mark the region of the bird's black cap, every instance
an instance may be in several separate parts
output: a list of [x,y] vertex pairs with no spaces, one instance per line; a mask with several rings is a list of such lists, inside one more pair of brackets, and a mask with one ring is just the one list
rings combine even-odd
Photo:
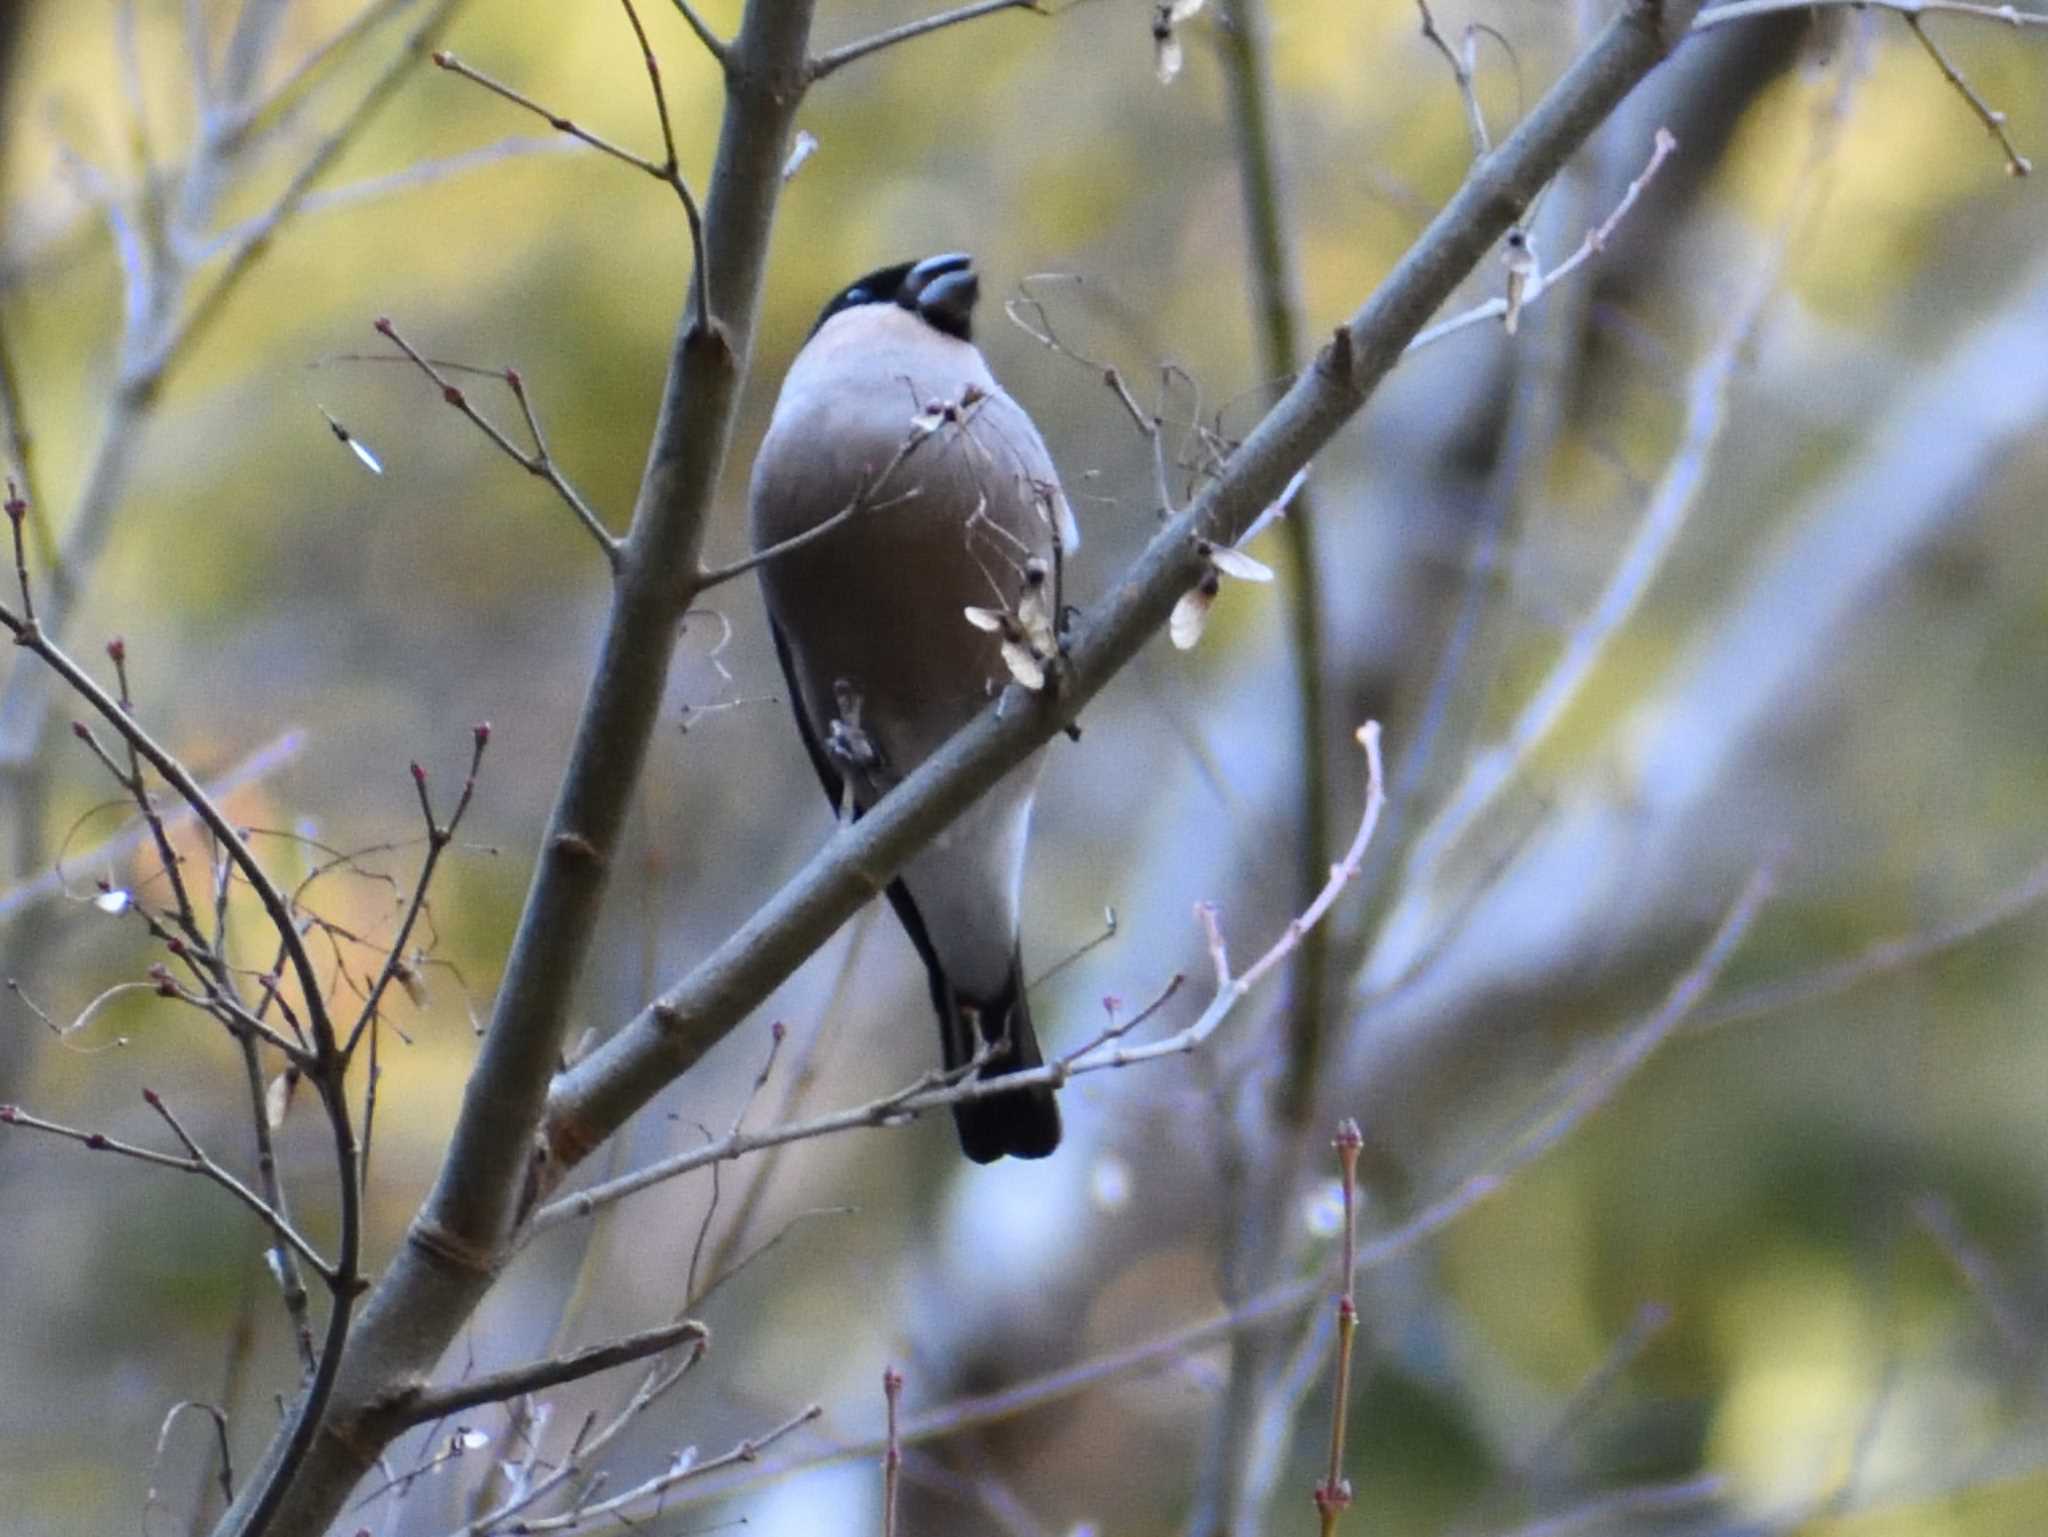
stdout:
[[972,313],[980,290],[970,254],[946,253],[875,270],[839,292],[825,306],[812,330],[812,335],[837,313],[868,304],[894,304],[918,315],[937,330],[964,341],[971,339]]

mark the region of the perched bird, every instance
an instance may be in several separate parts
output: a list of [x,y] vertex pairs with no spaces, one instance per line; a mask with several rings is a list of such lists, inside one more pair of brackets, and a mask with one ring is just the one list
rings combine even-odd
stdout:
[[[787,374],[751,479],[750,532],[757,553],[833,524],[759,567],[770,623],[802,736],[828,796],[841,815],[858,818],[972,718],[1012,679],[1039,688],[1054,647],[1061,559],[1078,541],[1049,453],[1029,417],[997,384],[970,335],[979,282],[967,254],[945,254],[873,271],[831,299]],[[960,1068],[991,1047],[980,1074],[989,1078],[1043,1063],[1025,995],[1018,940],[1021,878],[1040,757],[1015,769],[904,869],[886,893],[927,970],[947,1068]],[[964,1152],[976,1162],[1051,1154],[1062,1132],[1052,1089],[1040,1086],[959,1103],[953,1111]]]

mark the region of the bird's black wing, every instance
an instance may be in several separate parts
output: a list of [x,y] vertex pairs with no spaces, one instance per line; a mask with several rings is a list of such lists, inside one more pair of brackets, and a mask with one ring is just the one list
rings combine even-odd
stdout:
[[[941,1020],[943,1055],[948,1070],[972,1060],[976,1045],[961,1026],[959,1009],[926,927],[905,882],[900,878],[891,881],[885,893],[928,973],[933,1002]],[[788,642],[780,626],[770,619],[770,627],[775,649],[790,695],[790,701],[803,742],[836,817],[846,802],[844,779],[834,765],[806,711]],[[855,803],[852,814],[857,821],[863,810]]]
[[[954,1113],[963,1148],[974,1161],[985,1163],[1009,1153],[1024,1157],[1046,1157],[1060,1141],[1060,1121],[1051,1089],[1040,1088],[955,1104]],[[932,1000],[940,1025],[943,1064],[949,1072],[972,1062],[979,1044],[907,884],[899,876],[884,892],[925,968]],[[1024,996],[1020,961],[1014,956],[1004,992],[998,999],[968,1000],[992,1040],[1008,1032],[1007,1048],[983,1066],[983,1077],[1042,1065]],[[769,627],[800,734],[835,816],[846,803],[844,778],[836,769],[807,713],[787,639],[771,617]],[[855,803],[852,814],[857,821],[863,810]]]

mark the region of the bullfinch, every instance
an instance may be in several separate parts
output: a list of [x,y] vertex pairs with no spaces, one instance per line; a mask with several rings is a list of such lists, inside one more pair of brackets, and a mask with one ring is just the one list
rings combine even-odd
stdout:
[[[799,540],[759,566],[771,631],[804,743],[831,802],[842,817],[859,817],[1012,683],[1041,688],[1057,645],[1061,563],[1079,542],[1052,460],[1032,421],[995,380],[971,336],[978,281],[970,256],[954,253],[883,267],[833,296],[788,371],[750,480],[750,535],[757,554]],[[1020,891],[1040,754],[1008,774],[892,881],[886,894],[927,971],[947,1069],[961,1069],[986,1052],[979,1074],[987,1079],[1043,1064],[1027,1001],[1019,945]],[[1052,1088],[1041,1085],[957,1103],[953,1108],[962,1149],[975,1162],[1050,1155],[1062,1133]]]

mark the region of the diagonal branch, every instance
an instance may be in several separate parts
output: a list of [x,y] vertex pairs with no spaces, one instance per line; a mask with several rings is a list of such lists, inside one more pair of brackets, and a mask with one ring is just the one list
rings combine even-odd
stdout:
[[[730,433],[758,306],[768,232],[807,57],[811,0],[750,3],[733,49],[725,120],[706,210],[706,252],[718,314],[682,324],[592,686],[492,1017],[436,1184],[353,1332],[324,1432],[294,1468],[292,1448],[270,1453],[250,1484],[277,1493],[243,1498],[220,1531],[322,1530],[382,1448],[368,1408],[396,1382],[425,1375],[494,1282],[516,1214],[669,1081],[699,1058],[968,804],[1068,723],[1142,647],[1205,568],[1198,541],[1231,542],[1362,405],[1412,338],[1586,137],[1683,35],[1697,7],[1691,0],[1631,0],[1508,140],[1482,162],[1385,283],[1337,333],[1194,502],[1163,528],[1076,635],[1043,695],[1014,688],[824,851],[725,945],[550,1088],[581,967],[591,950],[602,896],[659,711],[662,688]],[[538,1164],[529,1149],[538,1130],[547,1152]]]
[[272,1233],[332,1285],[336,1279],[336,1269],[277,1210],[203,1151],[152,1090],[144,1091],[145,1102],[169,1125],[185,1151],[184,1155],[169,1154],[36,1116],[12,1104],[0,1105],[0,1124],[40,1132],[76,1143],[92,1151],[109,1152],[134,1161],[199,1176],[221,1187],[262,1221]]
[[730,64],[730,47],[704,20],[689,0],[674,0],[674,4],[698,40],[716,62],[723,68]]
[[[1757,915],[1768,891],[1768,880],[1759,872],[1747,881],[1701,948],[1653,1010],[1632,1024],[1588,1074],[1568,1086],[1518,1134],[1512,1136],[1472,1174],[1418,1207],[1409,1218],[1370,1237],[1346,1255],[1356,1275],[1368,1273],[1410,1254],[1502,1190],[1513,1176],[1544,1158],[1605,1105],[1659,1047],[1675,1035],[1712,988]],[[900,1432],[907,1444],[1011,1420],[1019,1414],[1066,1400],[1107,1380],[1187,1360],[1193,1352],[1304,1308],[1344,1286],[1340,1259],[1308,1275],[1284,1280],[1218,1315],[1009,1387],[911,1416]],[[688,1504],[728,1497],[742,1487],[848,1457],[871,1457],[884,1450],[884,1441],[873,1438],[775,1462],[718,1480],[692,1493]]]
[[477,1376],[445,1388],[401,1390],[381,1410],[394,1432],[492,1403],[566,1384],[661,1353],[684,1343],[693,1343],[700,1352],[709,1344],[709,1330],[699,1321],[686,1319],[583,1349]]
[[807,65],[808,79],[813,82],[824,79],[849,63],[942,29],[1008,10],[1025,10],[1044,15],[1041,0],[974,0],[968,4],[903,24],[866,38],[828,50],[812,58]]
[[[598,545],[608,565],[616,572],[620,557],[620,541],[611,534],[601,518],[558,467],[549,450],[536,412],[517,368],[494,370],[459,364],[439,365],[409,342],[389,317],[379,316],[373,323],[373,329],[392,344],[439,389],[442,399],[476,428],[493,446],[529,474],[548,483]],[[471,402],[467,392],[447,377],[443,367],[502,379],[518,403],[535,446],[529,454]]]
[[1013,688],[858,822],[841,830],[813,861],[706,960],[554,1085],[545,1129],[549,1158],[538,1177],[545,1186],[602,1142],[669,1080],[696,1062],[855,911],[883,889],[894,870],[985,790],[1068,723],[1165,622],[1176,601],[1203,576],[1198,538],[1229,544],[1356,411],[1394,365],[1406,344],[1507,230],[1569,155],[1683,34],[1694,8],[1685,1],[1632,0],[1498,150],[1473,168],[1465,184],[1372,297],[1333,337],[1192,504],[1167,524],[1113,586],[1111,599],[1082,622],[1050,688],[1040,695]]
[[797,551],[822,538],[863,512],[894,506],[918,494],[915,486],[886,501],[877,501],[874,495],[932,432],[919,419],[881,472],[866,483],[845,506],[811,528],[729,563],[700,569],[694,585],[699,594]]
[[906,1087],[854,1107],[752,1132],[740,1130],[554,1201],[533,1214],[529,1231],[539,1232],[681,1175],[768,1148],[860,1128],[900,1124],[936,1109],[1036,1085],[1058,1087],[1075,1077],[1188,1054],[1202,1046],[1266,975],[1301,947],[1359,871],[1384,807],[1378,726],[1371,722],[1357,734],[1368,758],[1368,789],[1358,829],[1344,857],[1328,869],[1324,886],[1244,973],[1233,975],[1215,909],[1205,901],[1195,907],[1215,970],[1216,992],[1194,1021],[1165,1038],[1134,1047],[1115,1044],[1177,990],[1182,979],[1174,977],[1154,1003],[1081,1048],[1043,1066],[987,1080],[974,1074],[982,1058],[952,1071],[933,1070]]

